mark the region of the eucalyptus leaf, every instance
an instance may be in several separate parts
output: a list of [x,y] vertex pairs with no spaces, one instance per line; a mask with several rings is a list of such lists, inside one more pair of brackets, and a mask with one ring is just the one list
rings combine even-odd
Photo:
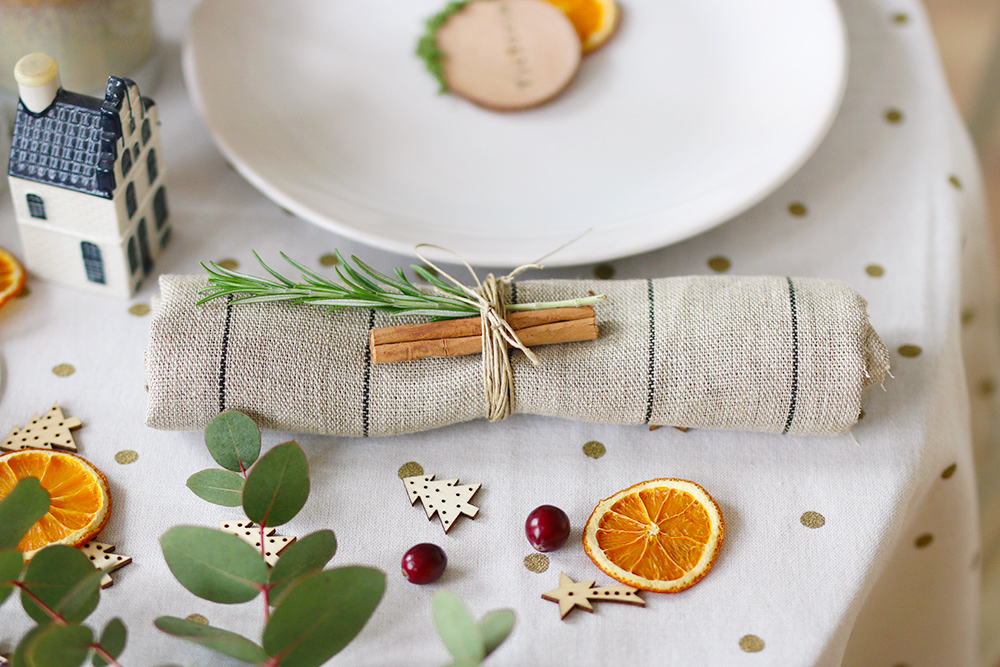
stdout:
[[268,657],[262,648],[250,640],[236,633],[180,618],[164,616],[156,619],[153,624],[163,632],[201,645],[228,656],[251,663],[259,664],[267,661]]
[[90,651],[93,640],[93,634],[89,627],[78,625],[69,625],[51,624],[34,637],[30,644],[26,655],[28,663],[37,667],[79,667],[86,659]]
[[[103,650],[116,660],[121,654],[126,646],[127,632],[125,625],[119,618],[113,618],[106,626],[102,633],[98,643]],[[92,660],[94,667],[104,667],[110,663],[101,655],[95,652]]]
[[258,551],[238,537],[208,528],[192,526],[174,526],[160,538],[161,547],[169,568],[174,576],[185,588],[197,596],[215,602],[229,604],[245,602],[254,599],[260,592],[268,576],[267,567]]
[[205,440],[210,453],[217,463],[230,471],[243,472],[251,467],[260,454],[261,444],[260,431],[252,419],[244,413],[234,410],[226,410],[211,420],[205,430]]
[[45,626],[35,626],[24,635],[18,644],[10,660],[10,667],[35,667],[29,664],[27,656],[28,651],[35,637],[43,631]]
[[361,630],[380,602],[385,589],[385,575],[378,570],[364,567],[345,567],[321,572],[300,579],[284,594],[275,608],[264,631],[263,646],[269,656],[278,657],[277,665],[284,667],[317,667],[342,650]]
[[264,455],[253,469],[248,477],[243,494],[243,506],[248,518],[260,525],[269,526],[278,526],[288,522],[299,512],[306,502],[310,491],[308,464],[304,452],[296,442],[290,441],[274,447]]
[[92,565],[91,572],[78,582],[59,600],[54,609],[61,617],[71,622],[83,621],[93,609],[94,598],[99,596],[101,580],[105,574],[105,570],[94,569]]
[[283,550],[280,558],[271,570],[269,582],[272,587],[270,592],[272,604],[276,604],[277,600],[292,582],[299,577],[322,570],[335,554],[337,543],[333,531],[321,530],[299,539]]
[[15,588],[11,582],[17,581],[23,568],[23,557],[21,553],[14,549],[5,549],[0,551],[0,604],[2,604]]
[[65,610],[64,620],[72,623],[84,620],[97,606],[99,599],[98,589],[87,592],[76,589],[78,584],[86,585],[86,581],[97,572],[89,559],[78,550],[66,545],[51,545],[37,552],[29,563],[23,579],[23,584],[27,591],[22,590],[21,596],[22,606],[30,617],[40,624],[48,624],[51,619],[48,613],[36,602],[35,598],[52,610],[56,610],[64,599],[74,593],[69,609]]
[[489,611],[477,624],[480,635],[484,643],[485,652],[488,657],[509,635],[513,628],[515,621],[515,615],[513,611],[506,609]]
[[432,612],[434,623],[438,633],[449,652],[457,662],[466,661],[480,662],[486,657],[485,643],[473,618],[457,595],[447,590],[436,592],[432,599]]
[[199,497],[214,504],[230,507],[236,507],[242,505],[242,495],[244,480],[242,476],[229,470],[209,469],[193,474],[187,481],[187,487]]
[[33,525],[47,513],[49,507],[50,499],[48,492],[41,487],[38,479],[31,477],[27,477],[18,482],[14,489],[0,501],[0,549],[16,548],[18,544]]

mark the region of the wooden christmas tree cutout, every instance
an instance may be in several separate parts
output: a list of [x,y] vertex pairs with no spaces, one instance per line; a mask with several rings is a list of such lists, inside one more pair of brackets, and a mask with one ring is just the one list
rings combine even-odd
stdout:
[[132,561],[131,557],[112,553],[115,549],[114,545],[105,544],[91,541],[78,548],[91,560],[96,569],[105,569],[111,566],[105,573],[100,582],[101,588],[106,588],[112,585],[113,581],[109,573],[131,563]]
[[77,447],[70,431],[79,428],[82,424],[78,418],[65,418],[57,402],[52,407],[41,418],[36,412],[23,430],[17,424],[0,444],[0,450],[7,451],[17,451],[30,448],[43,449],[60,449],[75,452]]
[[446,533],[457,518],[463,514],[473,518],[477,515],[479,508],[469,503],[472,497],[480,488],[482,484],[468,485],[458,485],[458,479],[433,481],[435,475],[422,475],[403,478],[403,481],[412,506],[420,498],[429,521],[437,513]]
[[[261,547],[261,534],[260,527],[249,521],[220,521],[220,531],[238,536],[259,551]],[[295,541],[295,537],[280,536],[275,534],[275,528],[267,527],[264,531],[264,546],[263,557],[268,566],[273,567],[279,559],[281,551]]]
[[638,589],[624,585],[592,588],[595,581],[574,582],[566,573],[561,573],[559,587],[542,595],[543,599],[559,603],[561,619],[565,617],[574,607],[578,606],[590,612],[594,612],[591,601],[601,601],[616,602],[644,606],[645,602],[637,593]]

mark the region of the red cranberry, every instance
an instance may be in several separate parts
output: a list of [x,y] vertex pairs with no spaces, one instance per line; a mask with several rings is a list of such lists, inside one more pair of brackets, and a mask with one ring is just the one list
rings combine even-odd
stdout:
[[429,543],[421,543],[409,549],[403,556],[401,564],[403,574],[411,584],[429,584],[439,579],[445,570],[447,563],[447,558],[444,551],[437,545]]
[[559,508],[549,505],[544,505],[535,509],[529,514],[525,524],[525,532],[528,540],[532,547],[541,552],[549,552],[560,548],[568,538],[570,531],[570,524],[568,516]]

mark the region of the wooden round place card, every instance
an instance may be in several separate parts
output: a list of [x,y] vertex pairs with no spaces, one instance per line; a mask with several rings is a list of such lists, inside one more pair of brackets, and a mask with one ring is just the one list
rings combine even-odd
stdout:
[[481,106],[497,110],[518,110],[537,106],[555,97],[573,80],[581,59],[581,42],[572,24],[563,12],[543,0],[480,0],[470,3],[450,18],[436,33],[437,44],[443,55],[443,71],[450,90]]

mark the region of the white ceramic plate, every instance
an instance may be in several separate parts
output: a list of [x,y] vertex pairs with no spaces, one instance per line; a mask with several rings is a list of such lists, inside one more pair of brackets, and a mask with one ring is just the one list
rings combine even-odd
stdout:
[[781,185],[814,151],[830,126],[842,98],[846,72],[846,34],[835,0],[620,0],[625,14],[618,33],[602,50],[586,57],[577,78],[560,98],[538,109],[513,113],[488,112],[452,95],[436,95],[436,83],[413,53],[425,19],[442,8],[445,0],[206,0],[194,11],[184,55],[187,84],[222,152],[249,181],[275,202],[312,222],[361,242],[409,255],[419,242],[447,246],[479,265],[511,266],[531,261],[592,227],[593,231],[546,262],[552,266],[599,261],[647,251],[695,235],[745,210]]

